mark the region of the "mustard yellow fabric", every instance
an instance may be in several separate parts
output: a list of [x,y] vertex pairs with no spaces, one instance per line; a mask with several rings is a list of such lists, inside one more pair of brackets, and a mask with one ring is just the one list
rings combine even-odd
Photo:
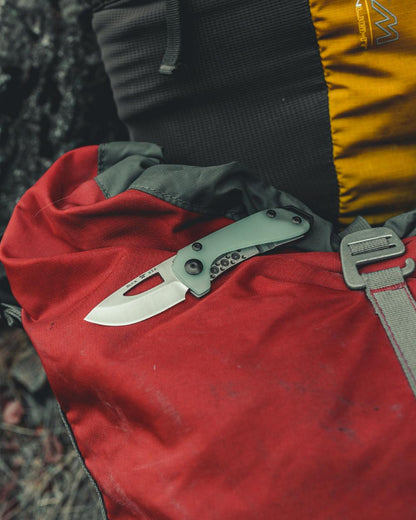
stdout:
[[311,14],[316,31],[328,90],[334,160],[340,191],[340,223],[347,224],[358,214],[363,215],[373,224],[381,223],[393,215],[416,208],[416,0],[310,0]]

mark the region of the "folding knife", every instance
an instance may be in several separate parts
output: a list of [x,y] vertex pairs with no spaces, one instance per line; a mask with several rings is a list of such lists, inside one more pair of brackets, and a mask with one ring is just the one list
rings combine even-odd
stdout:
[[[308,217],[294,209],[274,208],[258,212],[231,224],[200,239],[179,250],[176,255],[168,259],[132,280],[106,298],[93,309],[84,319],[92,323],[109,326],[120,326],[133,324],[150,318],[183,301],[188,290],[198,298],[205,296],[210,290],[212,281],[224,272],[251,257],[271,250],[278,246],[298,240],[307,234],[311,225]],[[155,275],[159,275],[164,280],[158,286],[141,293],[132,295],[126,294],[144,281]]]

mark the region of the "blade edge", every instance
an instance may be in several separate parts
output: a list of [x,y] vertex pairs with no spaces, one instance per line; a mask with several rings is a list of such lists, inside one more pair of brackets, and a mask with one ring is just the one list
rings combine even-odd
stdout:
[[123,296],[120,300],[119,291],[111,295],[95,307],[85,316],[84,320],[91,323],[107,326],[121,326],[134,324],[150,318],[164,311],[185,300],[185,295],[189,288],[177,280],[171,282],[163,283],[147,292],[140,295],[130,296]]

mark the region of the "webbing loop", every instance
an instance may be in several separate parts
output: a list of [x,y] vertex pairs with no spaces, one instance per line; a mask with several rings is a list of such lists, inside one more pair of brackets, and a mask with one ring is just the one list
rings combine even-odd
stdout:
[[405,281],[405,277],[410,275],[415,269],[415,261],[411,258],[407,258],[404,267],[396,267],[383,269],[368,273],[360,274],[358,270],[359,266],[370,264],[392,258],[402,256],[405,252],[405,246],[394,232],[387,228],[372,228],[354,232],[345,236],[342,240],[340,249],[344,278],[348,287],[352,289],[364,289],[367,297],[379,319],[401,364],[413,393],[416,398],[416,303]]
[[[343,271],[345,282],[350,289],[364,289],[366,286],[366,278],[358,272],[358,267],[393,258],[402,256],[405,252],[405,246],[395,232],[388,228],[382,227],[380,228],[372,228],[358,231],[345,236],[341,241],[340,250]],[[416,266],[413,259],[407,259],[406,264],[403,270],[403,275],[407,276],[413,272]]]

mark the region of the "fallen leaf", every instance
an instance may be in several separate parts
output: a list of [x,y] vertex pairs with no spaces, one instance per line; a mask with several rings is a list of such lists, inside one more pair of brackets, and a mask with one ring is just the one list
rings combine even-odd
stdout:
[[58,439],[54,434],[49,433],[43,438],[44,454],[44,459],[47,464],[54,464],[60,461],[63,455],[64,449],[61,443]]
[[21,421],[22,417],[25,412],[20,400],[16,399],[15,400],[7,402],[3,410],[3,414],[2,415],[4,423],[10,425],[18,425]]

